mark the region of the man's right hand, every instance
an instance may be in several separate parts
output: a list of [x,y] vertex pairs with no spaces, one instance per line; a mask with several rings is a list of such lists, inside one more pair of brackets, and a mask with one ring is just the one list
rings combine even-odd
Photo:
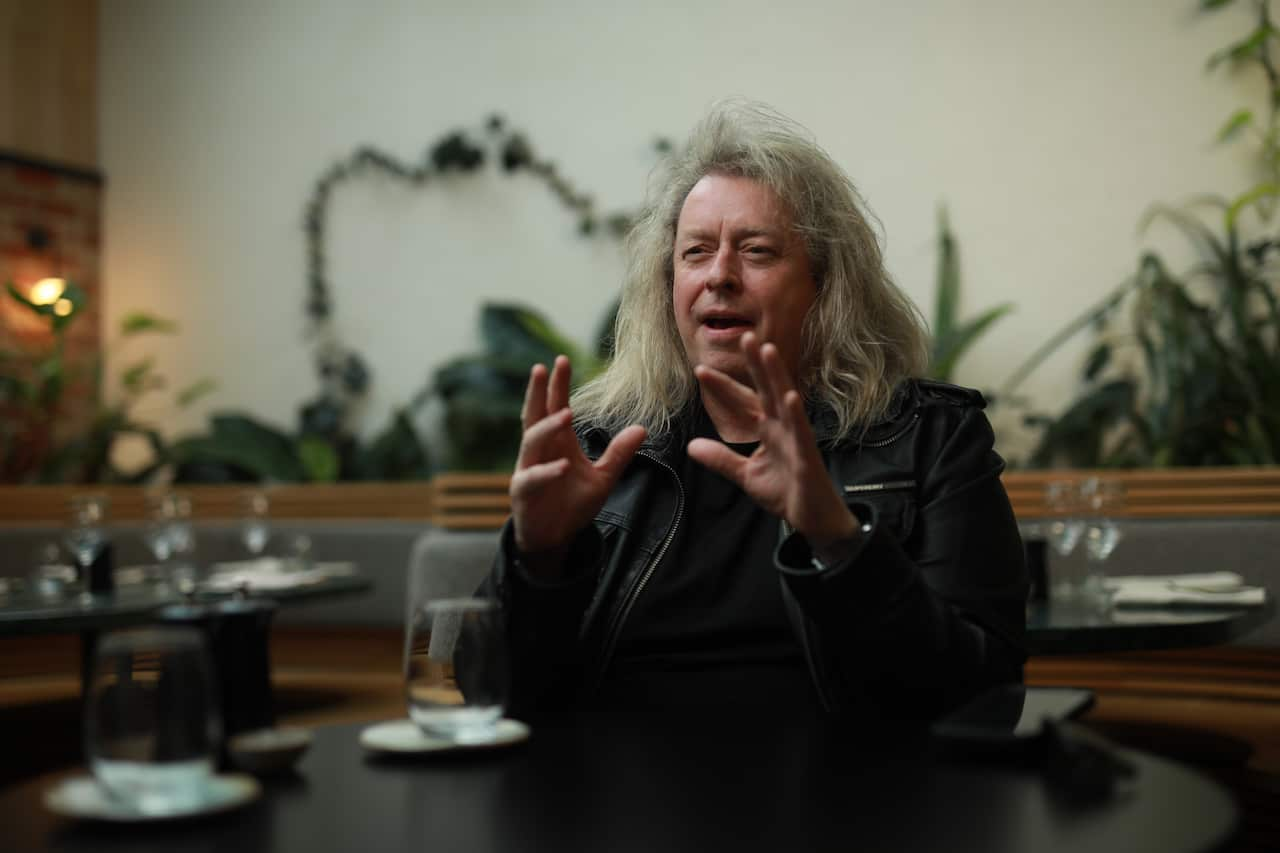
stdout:
[[572,414],[568,407],[571,366],[567,356],[558,355],[549,376],[545,365],[538,364],[532,368],[522,411],[522,439],[510,489],[516,547],[529,558],[530,568],[539,574],[555,572],[575,535],[596,516],[619,477],[636,453],[647,434],[642,426],[633,425],[617,433],[597,462],[593,462],[584,454],[572,427]]

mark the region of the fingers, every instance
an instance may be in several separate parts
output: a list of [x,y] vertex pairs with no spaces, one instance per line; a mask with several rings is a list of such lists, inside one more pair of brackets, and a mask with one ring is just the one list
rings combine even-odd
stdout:
[[759,395],[752,389],[719,370],[702,365],[694,367],[695,378],[699,381],[703,393],[717,398],[728,406],[758,417],[762,409]]
[[803,398],[795,389],[785,392],[784,401],[785,419],[790,426],[789,435],[797,453],[802,453],[804,448],[816,448],[816,442],[804,406]]
[[535,364],[531,369],[521,413],[522,429],[527,430],[546,416],[547,412],[546,404],[548,375],[546,367],[540,364]]
[[547,412],[556,412],[568,407],[571,372],[570,360],[565,355],[560,355],[555,358],[549,382],[546,407]]
[[509,493],[513,498],[530,495],[546,485],[559,478],[569,470],[570,464],[569,459],[561,458],[552,461],[541,463],[517,470],[512,476],[509,488]]
[[699,463],[723,476],[741,487],[745,485],[745,470],[748,463],[747,458],[735,452],[722,443],[708,438],[695,438],[688,444],[687,449],[689,456]]
[[646,431],[642,426],[634,425],[628,427],[620,432],[614,437],[596,463],[594,467],[612,479],[616,479],[634,456],[646,437]]
[[763,343],[759,349],[759,355],[770,393],[780,409],[783,405],[787,394],[793,390],[793,382],[783,364],[780,352],[773,343]]
[[753,332],[746,332],[741,339],[742,350],[746,359],[748,371],[755,391],[760,400],[760,406],[765,417],[773,418],[777,416],[778,398],[774,395],[772,386],[761,357],[761,347],[757,338]]
[[[517,471],[547,461],[546,457],[551,454],[551,450],[556,438],[564,431],[571,430],[572,413],[568,408],[564,408],[543,418],[525,430],[522,438],[516,467]],[[576,447],[576,440],[570,432],[570,437]]]

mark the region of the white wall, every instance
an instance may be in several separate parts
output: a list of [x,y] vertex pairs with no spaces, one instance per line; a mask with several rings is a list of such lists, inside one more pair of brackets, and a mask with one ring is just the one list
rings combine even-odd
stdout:
[[[966,313],[1009,299],[1019,305],[961,366],[960,382],[992,388],[1045,337],[1130,273],[1141,245],[1134,228],[1147,204],[1208,191],[1235,192],[1248,186],[1247,148],[1214,149],[1212,136],[1227,114],[1261,92],[1254,80],[1203,73],[1205,57],[1251,28],[1247,7],[1200,18],[1193,0],[1001,0],[648,2],[340,2],[336,0],[103,0],[100,145],[107,182],[105,270],[108,318],[143,306],[180,321],[181,336],[150,345],[176,386],[212,374],[222,390],[189,412],[151,407],[170,432],[197,427],[212,409],[245,409],[285,425],[316,388],[303,333],[305,285],[303,208],[315,179],[332,163],[367,142],[410,160],[451,127],[478,125],[493,110],[502,113],[607,209],[639,202],[656,133],[680,138],[713,99],[734,94],[765,100],[809,127],[853,177],[884,224],[889,267],[927,314],[933,304],[934,208],[945,200],[963,249]],[[331,209],[330,268],[340,331],[372,363],[377,379],[366,431],[422,384],[432,366],[475,345],[475,309],[485,299],[520,300],[543,308],[576,338],[586,341],[618,287],[622,262],[614,243],[577,237],[574,220],[530,177],[453,179],[418,191],[372,179],[341,188]],[[1047,364],[1029,388],[1048,409],[1066,403],[1083,343]]]

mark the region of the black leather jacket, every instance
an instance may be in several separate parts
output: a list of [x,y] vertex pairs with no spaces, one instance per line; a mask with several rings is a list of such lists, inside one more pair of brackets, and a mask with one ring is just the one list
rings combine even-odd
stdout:
[[[1005,464],[993,449],[993,436],[979,392],[917,379],[903,385],[888,416],[858,439],[822,448],[829,475],[864,526],[859,547],[839,564],[816,569],[803,537],[782,527],[775,556],[784,601],[822,703],[829,711],[898,718],[931,718],[992,684],[1020,681],[1024,652],[1026,581],[1021,540],[1000,476]],[[669,448],[646,444],[624,473],[594,522],[573,541],[568,558],[569,580],[543,583],[522,570],[509,523],[485,591],[501,599],[508,615],[514,678],[513,710],[567,703],[599,683],[610,664],[621,628],[680,525],[685,524],[683,491]],[[599,455],[609,436],[587,431],[582,437],[589,456]],[[814,430],[822,439],[825,419],[816,417]]]

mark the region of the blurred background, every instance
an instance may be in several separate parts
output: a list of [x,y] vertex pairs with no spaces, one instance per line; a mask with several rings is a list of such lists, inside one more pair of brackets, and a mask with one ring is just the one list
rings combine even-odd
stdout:
[[[1143,252],[1154,251],[1173,275],[1206,257],[1170,219],[1139,227],[1155,204],[1176,208],[1205,193],[1230,199],[1266,183],[1275,141],[1264,62],[1274,36],[1258,25],[1266,4],[1204,0],[922,2],[662,3],[399,2],[116,0],[3,0],[0,31],[10,63],[0,82],[0,149],[10,157],[0,274],[25,296],[48,275],[76,285],[72,355],[104,354],[101,372],[79,386],[68,376],[55,446],[95,415],[75,408],[96,381],[98,404],[97,460],[9,465],[10,482],[149,479],[165,460],[187,481],[422,478],[439,469],[504,469],[513,394],[483,391],[523,376],[530,359],[562,342],[579,348],[588,370],[624,273],[619,231],[643,199],[648,173],[715,100],[738,96],[763,101],[805,125],[852,177],[880,221],[888,268],[940,335],[976,320],[939,375],[989,393],[1001,449],[1017,463],[1033,462],[1048,425],[1089,391],[1080,375],[1104,338],[1086,323],[1039,361],[1035,351],[1136,275]],[[1038,463],[1169,465],[1157,450],[1105,452],[1040,453]],[[1113,311],[1111,331],[1130,344],[1107,351],[1109,369],[1144,369],[1125,304]],[[1129,396],[1092,415],[1087,445],[1138,405]],[[61,189],[33,191],[31,161],[63,167]],[[48,339],[14,326],[25,306],[11,303],[9,331],[37,349]],[[482,369],[460,357],[496,353],[520,369]],[[1171,458],[1177,464],[1275,461],[1254,450],[1231,459]],[[531,326],[528,308],[551,326],[523,348],[510,344]],[[57,218],[62,204],[86,207],[74,228]],[[1222,238],[1221,211],[1202,205],[1203,221]],[[944,281],[956,307],[942,317],[936,303]],[[482,308],[519,307],[482,325]],[[458,446],[466,432],[499,449]]]

